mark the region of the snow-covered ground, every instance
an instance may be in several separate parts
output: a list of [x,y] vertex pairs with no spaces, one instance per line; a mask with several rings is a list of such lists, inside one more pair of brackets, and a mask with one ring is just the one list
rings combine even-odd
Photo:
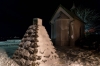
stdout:
[[[62,66],[100,66],[100,54],[99,53],[95,53],[94,51],[85,50],[77,48],[73,49],[72,48],[68,48],[65,50],[61,48],[57,47],[58,48],[60,49],[57,49],[57,52],[61,59],[60,64],[62,64]],[[15,48],[17,49],[17,46],[15,47],[4,47],[2,48],[6,49],[7,54],[9,55],[8,51],[9,53],[10,51],[12,55],[14,51],[13,52],[11,51],[16,49]],[[59,66],[59,64],[57,65]]]
[[0,48],[5,49],[5,50],[8,55],[8,57],[11,57],[15,51],[18,47],[18,43],[19,44],[21,40],[8,40],[6,41],[0,41]]
[[5,41],[0,41],[0,46],[4,46],[11,45],[17,45],[22,41],[20,40],[9,40]]
[[[61,64],[67,64],[66,65],[67,66],[100,66],[100,53],[98,53],[93,50],[85,50],[78,48],[66,48],[66,50],[63,49],[59,47],[56,48],[60,48],[56,50],[59,50],[57,52],[61,59]],[[65,65],[63,65],[61,65],[63,66]]]
[[[17,63],[21,66],[100,66],[100,54],[93,51],[85,50],[78,48],[73,48],[69,47],[63,48],[61,46],[59,47],[56,46],[54,47],[46,31],[45,27],[43,27],[40,23],[43,23],[41,22],[40,21],[39,25],[38,27],[34,25],[30,26],[28,30],[26,32],[23,38],[21,43],[19,42],[20,43],[16,42],[18,43],[12,41],[10,42],[1,42],[0,46],[1,45],[3,45],[3,44],[7,45],[11,45],[11,46],[6,47],[8,46],[2,47],[2,48],[6,50],[7,54],[9,55],[9,51],[10,52],[14,52],[16,49],[16,51],[13,56],[13,53],[12,53],[13,57]],[[0,64],[1,64],[0,66],[19,66],[10,58],[8,58],[5,52],[5,51],[0,51]],[[19,44],[19,47],[14,45],[13,47],[11,44],[15,44],[13,43]],[[38,30],[35,29],[38,28]],[[10,48],[12,47],[13,49]],[[14,64],[16,65],[13,65]]]
[[7,53],[8,57],[12,57],[12,56],[17,48],[19,47],[17,46],[4,46],[0,47],[0,48],[5,49],[6,53]]
[[4,49],[0,48],[0,66],[19,66],[17,63],[7,56],[7,54]]
[[6,41],[0,41],[0,48],[5,49],[5,50],[8,55],[8,57],[11,57],[15,51],[18,47],[18,43],[19,44],[21,40],[8,40]]

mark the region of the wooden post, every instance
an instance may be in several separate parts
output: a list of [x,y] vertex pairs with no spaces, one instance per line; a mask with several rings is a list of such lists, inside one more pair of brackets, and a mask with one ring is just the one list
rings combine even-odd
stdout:
[[33,20],[33,24],[40,25],[42,25],[42,19],[38,18],[34,18]]

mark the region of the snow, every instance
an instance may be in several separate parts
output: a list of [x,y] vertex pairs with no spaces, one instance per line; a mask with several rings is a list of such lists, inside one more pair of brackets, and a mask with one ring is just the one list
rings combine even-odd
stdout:
[[[68,47],[64,50],[63,51],[61,47],[55,47],[57,48],[57,52],[60,58],[63,58],[60,60],[64,62],[65,61],[67,61],[65,63],[66,65],[67,66],[99,66],[100,64],[100,54],[99,53],[95,53],[95,51],[93,50],[86,50],[79,48],[70,48]],[[65,58],[66,60],[64,60]],[[58,51],[58,49],[59,49],[59,50]],[[63,56],[63,54],[64,54],[64,55]],[[64,63],[63,62],[63,64],[64,64]]]
[[22,41],[20,40],[9,40],[5,41],[0,41],[0,46],[4,46],[11,45],[17,45]]
[[74,37],[72,34],[71,36],[72,40]]
[[5,50],[0,48],[0,66],[20,66],[18,64],[8,57],[8,56],[5,51]]
[[[52,66],[53,63],[56,61],[57,63],[59,59],[58,58],[56,58],[54,56],[57,56],[57,54],[55,53],[56,50],[54,49],[54,47],[51,41],[50,41],[51,39],[49,38],[49,36],[44,26],[38,26],[38,35],[39,37],[37,38],[40,41],[36,43],[40,46],[37,48],[39,52],[37,53],[37,55],[42,56],[42,60],[47,60],[47,62],[45,63],[44,62],[41,62],[41,60],[37,60],[36,62],[40,62],[40,66]],[[44,56],[49,57],[49,58],[45,58]],[[52,51],[54,54],[51,54]],[[43,53],[42,55],[41,53]],[[50,57],[49,56],[50,56]]]
[[[39,46],[37,47],[38,46],[32,47],[31,48],[30,44],[34,44],[34,42],[29,41],[25,41],[23,37],[22,42],[25,42],[20,44],[24,45],[23,44],[27,46],[28,47],[27,49],[25,48],[19,47],[23,49],[22,50],[20,49],[21,50],[18,55],[20,56],[21,53],[22,56],[20,57],[24,59],[17,59],[18,62],[21,62],[22,60],[23,65],[21,66],[27,66],[27,65],[32,63],[30,62],[32,62],[36,63],[33,65],[39,66],[89,66],[89,63],[90,65],[91,66],[99,66],[95,64],[99,63],[100,60],[98,59],[100,58],[96,56],[96,59],[95,57],[92,53],[92,51],[84,51],[79,49],[69,48],[69,47],[62,51],[58,50],[57,49],[57,53],[55,47],[53,45],[53,43],[52,43],[50,38],[44,26],[42,26],[42,22],[37,24],[40,24],[38,25],[38,29],[37,31],[38,37],[36,38],[38,41],[36,44]],[[29,59],[28,60],[23,57],[26,56],[27,58],[32,58],[31,59],[30,61]],[[28,39],[25,40],[30,40],[30,38],[33,38],[29,36],[28,35]],[[37,59],[34,61],[32,61],[33,58],[34,60],[33,56],[34,57]],[[56,48],[60,49],[63,47],[58,47]],[[33,50],[36,50],[34,53]],[[95,59],[98,60],[98,61],[95,61]],[[90,63],[89,62],[89,61],[93,61]],[[40,56],[40,59],[37,58],[39,58]],[[16,60],[16,57],[15,58]],[[84,64],[85,62],[85,65]]]
[[6,42],[14,43],[18,43],[22,41],[20,40],[7,40]]

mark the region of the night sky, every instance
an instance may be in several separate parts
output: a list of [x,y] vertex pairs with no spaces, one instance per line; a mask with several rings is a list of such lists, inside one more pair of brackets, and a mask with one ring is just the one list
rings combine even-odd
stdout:
[[[62,1],[64,0],[59,1],[61,0],[58,1],[54,0],[56,1],[51,0],[47,1],[49,0],[45,1],[40,1],[36,0],[30,1],[26,0],[28,1],[22,0],[24,1],[18,0],[0,0],[0,37],[18,36],[23,37],[24,34],[29,26],[32,25],[33,19],[34,18],[39,18],[43,19],[43,24],[46,28],[46,29],[48,32],[50,36],[50,30],[51,30],[49,22],[52,16],[59,5],[60,4],[62,4],[66,9],[70,9],[72,7],[73,1],[73,0],[68,0]],[[99,13],[100,9],[100,1],[98,0],[76,0],[74,1],[76,6],[76,7],[80,5],[84,7],[86,7],[97,10]]]

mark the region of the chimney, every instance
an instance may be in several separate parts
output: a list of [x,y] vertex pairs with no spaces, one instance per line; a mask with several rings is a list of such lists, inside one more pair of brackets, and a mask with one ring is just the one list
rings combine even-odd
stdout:
[[76,8],[73,0],[73,4],[70,10],[72,10]]

